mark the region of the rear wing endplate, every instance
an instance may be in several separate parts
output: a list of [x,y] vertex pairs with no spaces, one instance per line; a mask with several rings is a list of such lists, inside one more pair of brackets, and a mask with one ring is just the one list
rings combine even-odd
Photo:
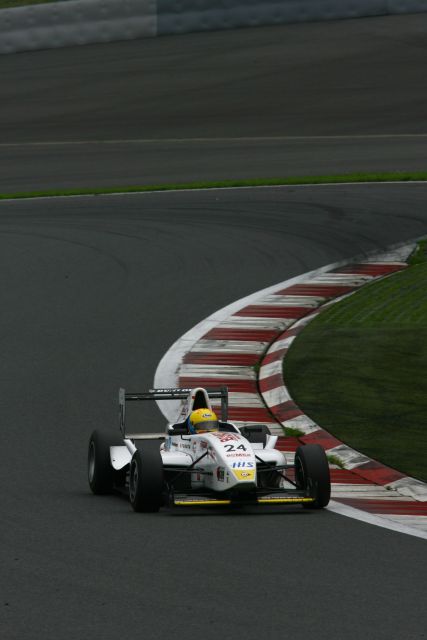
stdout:
[[[151,389],[146,392],[140,393],[126,393],[125,388],[119,388],[119,426],[124,438],[145,438],[149,437],[151,439],[164,437],[163,433],[155,434],[135,434],[127,433],[125,424],[126,402],[132,401],[155,400],[173,400],[186,399],[193,390],[190,388],[175,388]],[[226,423],[228,415],[228,388],[224,386],[222,387],[205,389],[210,399],[221,399],[221,420]]]

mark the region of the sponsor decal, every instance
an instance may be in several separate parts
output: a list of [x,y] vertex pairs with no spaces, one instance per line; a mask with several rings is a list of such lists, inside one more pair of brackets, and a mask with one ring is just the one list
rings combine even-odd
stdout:
[[208,443],[207,442],[202,440],[200,443],[200,448],[205,449],[208,447]]
[[251,461],[236,461],[238,462],[233,462],[232,465],[233,468],[248,468],[253,469],[254,467],[254,463]]
[[251,453],[238,453],[235,452],[231,453],[227,453],[225,454],[227,458],[232,457],[234,458],[239,457],[251,457]]
[[218,481],[222,482],[224,481],[225,473],[225,469],[222,467],[217,467],[216,473]]
[[174,393],[178,392],[183,393],[188,393],[193,390],[192,389],[180,388],[163,388],[159,389],[149,389],[148,393]]
[[219,439],[222,442],[237,441],[241,439],[241,436],[235,433],[223,432],[213,432],[212,435]]
[[239,444],[241,445],[236,446],[233,444],[224,444],[224,449],[228,452],[242,451],[246,451],[247,449],[244,444]]
[[236,469],[232,471],[238,480],[250,481],[254,481],[255,479],[255,470],[249,470],[251,469],[245,470]]

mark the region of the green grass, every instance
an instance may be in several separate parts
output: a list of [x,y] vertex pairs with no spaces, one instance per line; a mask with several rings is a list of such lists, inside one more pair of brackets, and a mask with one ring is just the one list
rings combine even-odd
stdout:
[[294,437],[298,438],[302,436],[304,436],[304,432],[296,428],[288,427],[284,427],[284,435],[288,437]]
[[328,454],[327,457],[329,463],[339,467],[339,468],[344,469],[345,467],[344,463],[343,463],[339,457],[332,454]]
[[427,239],[426,239],[419,242],[416,249],[410,257],[408,261],[409,264],[412,265],[420,264],[427,261]]
[[427,244],[425,240],[410,261],[412,265],[404,271],[365,287],[358,292],[319,314],[293,343],[284,364],[284,377],[294,400],[311,418],[350,446],[388,465],[427,482]]
[[50,197],[84,195],[98,195],[120,193],[135,193],[140,192],[197,189],[267,186],[298,185],[375,182],[420,181],[427,181],[427,172],[416,172],[412,173],[399,173],[351,174],[315,176],[306,176],[282,178],[239,180],[230,180],[203,182],[175,183],[168,184],[120,186],[109,188],[60,189],[43,190],[28,192],[18,192],[0,193],[0,199],[16,199],[38,197]]
[[61,0],[0,0],[0,9],[7,8],[12,8],[29,5],[37,4],[41,4],[59,1]]

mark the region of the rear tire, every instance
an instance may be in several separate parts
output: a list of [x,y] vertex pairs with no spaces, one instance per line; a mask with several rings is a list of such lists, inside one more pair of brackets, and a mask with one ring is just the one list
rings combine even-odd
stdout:
[[139,512],[157,512],[162,505],[164,484],[163,467],[162,459],[158,448],[147,448],[135,451],[130,464],[129,485],[129,498],[134,511]]
[[319,509],[324,507],[329,503],[331,490],[329,465],[326,455],[323,449],[320,445],[313,444],[297,447],[295,458],[295,478],[298,489],[309,490],[315,499],[313,503],[304,504],[305,508]]
[[115,471],[111,465],[110,450],[110,446],[120,445],[124,443],[116,438],[113,438],[107,433],[96,430],[92,433],[89,441],[88,456],[88,479],[91,490],[95,495],[109,494],[113,491],[115,476]]

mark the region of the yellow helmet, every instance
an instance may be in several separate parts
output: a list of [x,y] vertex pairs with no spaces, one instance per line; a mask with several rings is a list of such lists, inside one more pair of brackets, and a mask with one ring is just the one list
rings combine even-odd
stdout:
[[188,420],[190,433],[203,433],[218,430],[218,420],[216,414],[212,410],[205,408],[201,408],[193,411],[190,415]]

